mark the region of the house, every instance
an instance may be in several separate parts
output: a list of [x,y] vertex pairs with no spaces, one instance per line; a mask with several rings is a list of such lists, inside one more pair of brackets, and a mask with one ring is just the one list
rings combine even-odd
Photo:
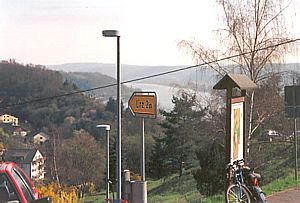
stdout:
[[28,133],[27,130],[19,126],[16,126],[13,132],[13,135],[23,137],[25,137],[27,134]]
[[24,128],[20,126],[14,126],[8,123],[0,123],[0,128],[3,129],[4,132],[9,135],[12,135],[24,140],[25,139],[26,141],[26,136],[28,133],[28,131]]
[[0,122],[3,123],[8,123],[14,126],[18,126],[19,124],[19,119],[17,117],[7,114],[2,114],[4,115],[0,115]]
[[40,133],[32,133],[28,135],[29,139],[35,144],[37,144],[41,145],[45,143],[45,142],[49,140],[49,135],[47,135],[47,134],[43,132],[38,132]]
[[39,181],[44,180],[45,176],[45,159],[40,151],[36,149],[7,149],[7,150],[4,157],[5,157],[5,161],[11,161],[17,163],[32,180]]

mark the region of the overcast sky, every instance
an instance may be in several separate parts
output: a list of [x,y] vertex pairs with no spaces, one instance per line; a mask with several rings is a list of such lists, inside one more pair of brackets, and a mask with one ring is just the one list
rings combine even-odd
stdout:
[[0,60],[15,59],[19,62],[48,65],[76,62],[93,62],[116,63],[116,38],[103,38],[101,32],[105,29],[118,29],[121,34],[121,63],[140,65],[188,65],[192,64],[191,58],[176,46],[179,40],[193,38],[207,44],[213,43],[211,31],[217,28],[218,10],[214,0],[62,0],[0,0]]

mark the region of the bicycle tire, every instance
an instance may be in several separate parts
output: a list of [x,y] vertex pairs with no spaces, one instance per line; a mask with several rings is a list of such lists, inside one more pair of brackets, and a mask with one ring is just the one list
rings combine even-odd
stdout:
[[251,203],[251,196],[248,190],[244,185],[232,184],[230,185],[229,185],[226,191],[226,203]]
[[259,195],[260,200],[257,202],[262,203],[267,203],[267,201],[264,193],[262,191]]
[[255,199],[254,203],[267,203],[267,201],[265,195],[262,191],[260,187],[259,186],[255,186],[254,188],[253,186],[253,194],[255,198]]

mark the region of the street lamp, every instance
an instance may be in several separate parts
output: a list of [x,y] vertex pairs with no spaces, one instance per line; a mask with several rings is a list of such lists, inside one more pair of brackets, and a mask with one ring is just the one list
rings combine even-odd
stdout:
[[105,128],[106,132],[106,203],[109,203],[109,137],[110,125],[98,125],[95,127],[100,128]]
[[117,179],[117,189],[116,187],[117,195],[117,202],[121,202],[121,85],[120,78],[121,80],[120,67],[120,36],[119,31],[115,30],[103,30],[101,34],[105,37],[116,37],[117,39],[117,101],[118,105],[117,112],[117,124],[118,122],[117,131]]

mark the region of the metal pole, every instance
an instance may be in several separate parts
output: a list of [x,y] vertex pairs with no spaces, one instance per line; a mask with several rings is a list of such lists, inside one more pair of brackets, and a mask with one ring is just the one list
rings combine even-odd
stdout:
[[141,120],[142,122],[141,121],[142,130],[141,145],[142,146],[141,155],[141,179],[144,183],[145,179],[145,133],[144,135],[145,131],[145,126],[144,124],[145,120],[143,116]]
[[121,153],[121,115],[122,111],[121,106],[121,83],[120,58],[120,35],[119,31],[115,30],[103,30],[101,34],[105,37],[117,37],[117,104],[117,132],[117,141],[116,145],[117,151],[116,175],[117,179],[116,189],[117,193],[117,198],[115,202],[121,202]]
[[147,185],[145,173],[145,119],[143,116],[141,120],[142,131],[141,144],[142,148],[141,153],[141,198],[140,202],[143,203],[147,203]]
[[110,125],[98,125],[95,127],[100,128],[105,128],[106,132],[106,203],[107,203],[111,202],[109,200],[109,137]]
[[296,108],[296,89],[294,81],[294,78],[293,80],[293,87],[294,85],[293,90],[294,90],[293,93],[293,100],[294,110],[293,108],[294,112],[293,111],[294,115],[294,140],[295,156],[295,178],[296,182],[298,180],[298,176],[297,172],[298,168],[297,157],[297,125]]
[[109,203],[109,130],[106,130],[106,202]]
[[296,182],[298,180],[298,176],[297,172],[298,168],[297,157],[297,118],[294,118],[294,138],[295,154],[295,178]]
[[122,114],[121,109],[121,83],[120,60],[120,36],[117,36],[117,96],[118,108],[117,113],[118,119],[117,117],[118,125],[117,148],[117,201],[120,202],[121,202],[121,112]]

